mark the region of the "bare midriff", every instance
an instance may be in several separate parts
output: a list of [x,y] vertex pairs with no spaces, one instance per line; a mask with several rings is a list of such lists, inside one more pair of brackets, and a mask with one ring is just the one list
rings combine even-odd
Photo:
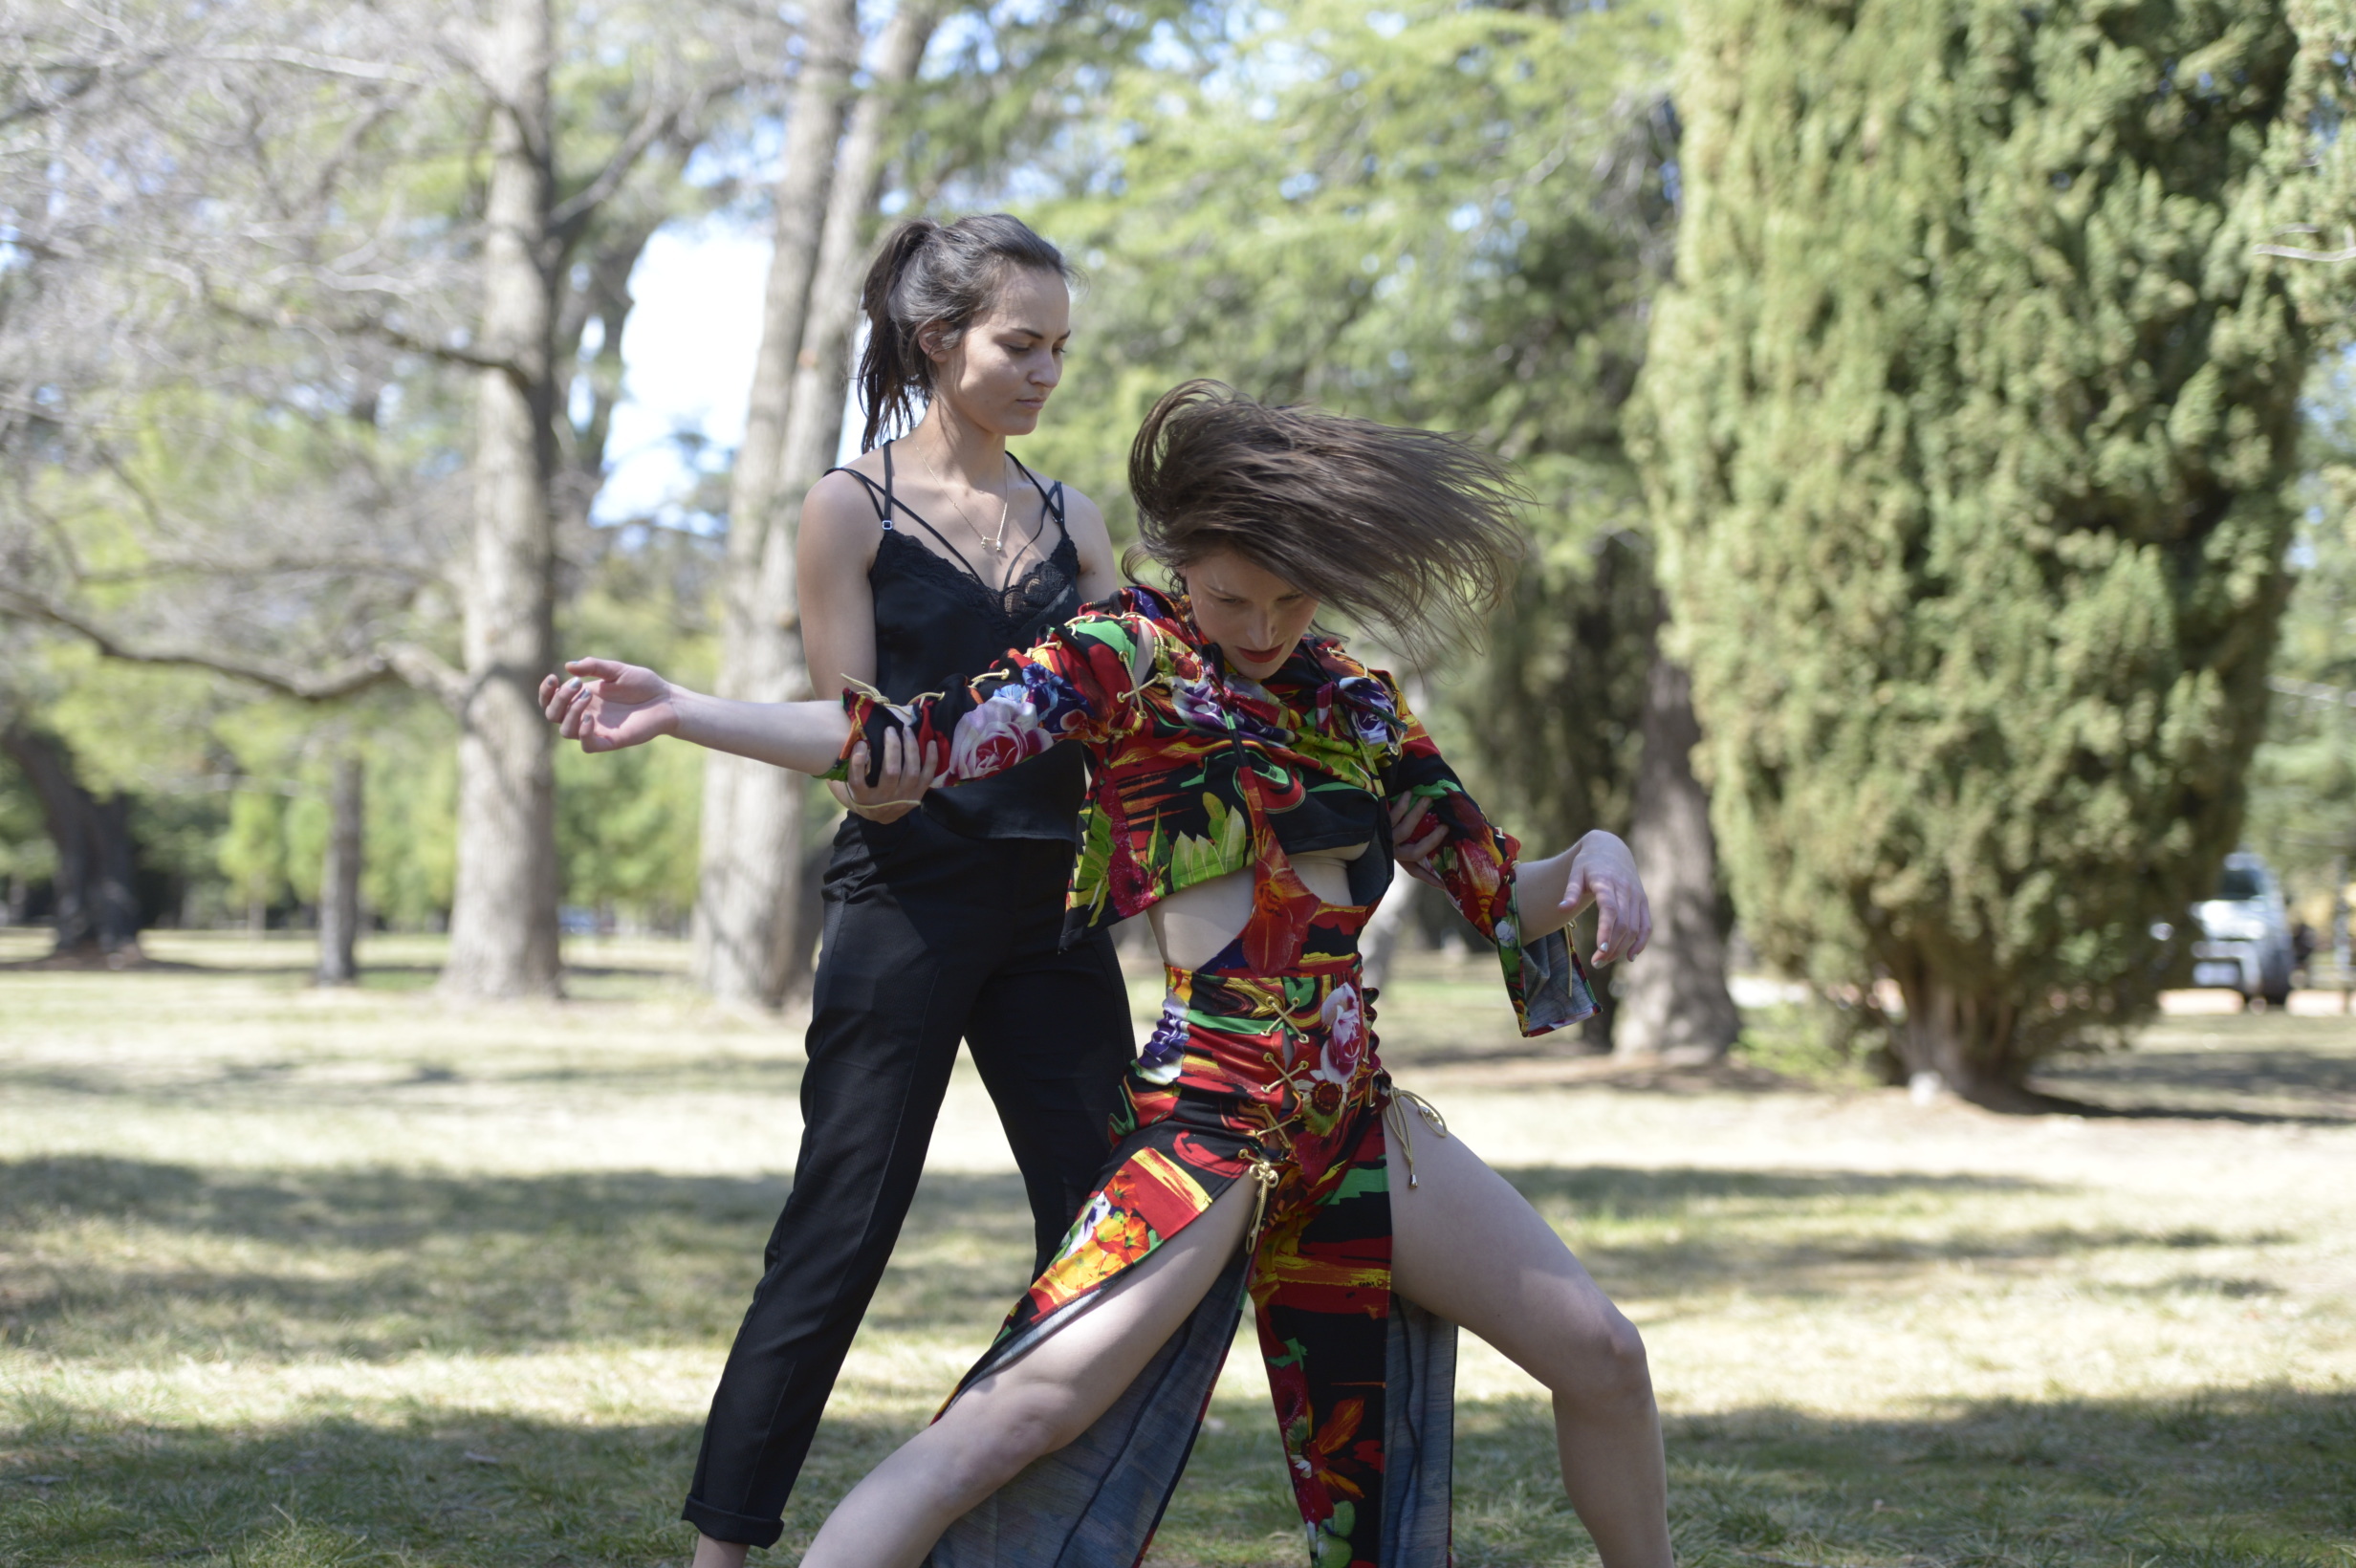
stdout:
[[[1166,964],[1182,969],[1197,969],[1214,957],[1242,932],[1253,909],[1253,870],[1247,869],[1196,884],[1164,899],[1147,911]],[[1288,856],[1304,884],[1322,901],[1339,906],[1350,904],[1347,866],[1370,846],[1362,844],[1294,853]]]

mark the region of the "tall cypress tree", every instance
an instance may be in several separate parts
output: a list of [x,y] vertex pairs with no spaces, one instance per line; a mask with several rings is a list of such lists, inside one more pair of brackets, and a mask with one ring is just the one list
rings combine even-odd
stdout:
[[2283,600],[2298,392],[2312,352],[2280,261],[2261,256],[2296,45],[2278,0],[1700,0],[1690,11],[1676,98],[1686,123],[1677,283],[1657,313],[1647,375],[1647,473],[1689,649],[1723,851],[1745,926],[1765,953],[1828,986],[1890,977],[1906,1000],[1896,1056],[1985,1104],[2023,1103],[2022,1075],[2040,1056],[2147,1017],[2171,955],[2153,935],[2206,891],[2241,827],[2244,770],[2265,716],[2264,672]]

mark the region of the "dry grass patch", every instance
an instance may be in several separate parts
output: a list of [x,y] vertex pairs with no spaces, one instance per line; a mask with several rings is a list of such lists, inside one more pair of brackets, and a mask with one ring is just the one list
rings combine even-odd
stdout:
[[[385,984],[337,995],[303,989],[301,945],[163,937],[144,973],[0,972],[0,1564],[647,1564],[684,1559],[677,1510],[710,1386],[785,1188],[797,1128],[798,1027],[712,1013],[680,989],[673,948],[610,948],[564,1006],[454,1010],[425,991],[431,944],[391,947]],[[2345,1106],[2356,1024],[2280,1016],[2170,1019],[2134,1055],[2070,1065],[2046,1082],[2088,1114],[2011,1120],[1858,1087],[1813,1088],[1756,1067],[1650,1076],[1515,1042],[1487,971],[1426,964],[1385,997],[1382,1024],[1394,1068],[1534,1199],[1644,1326],[1668,1414],[1680,1553],[1689,1564],[2356,1566],[2356,1113]],[[1025,1270],[1028,1220],[987,1100],[961,1069],[921,1197],[789,1517],[784,1561],[847,1484],[917,1424],[985,1341]],[[1593,1553],[1558,1494],[1543,1403],[1519,1372],[1468,1342],[1459,1423],[1457,1557],[1464,1566],[1587,1563]],[[1297,1565],[1300,1551],[1254,1361],[1242,1345],[1156,1551],[1156,1564]]]

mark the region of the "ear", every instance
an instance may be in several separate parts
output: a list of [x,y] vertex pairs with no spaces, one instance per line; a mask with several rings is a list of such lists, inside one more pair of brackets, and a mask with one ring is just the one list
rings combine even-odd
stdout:
[[951,335],[949,326],[942,321],[934,320],[922,325],[915,336],[919,350],[936,364],[945,363],[953,346],[949,339]]

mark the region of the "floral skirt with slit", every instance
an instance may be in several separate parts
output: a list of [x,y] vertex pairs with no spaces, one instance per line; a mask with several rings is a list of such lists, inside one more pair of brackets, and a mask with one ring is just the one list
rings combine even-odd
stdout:
[[1170,969],[1166,1011],[1130,1074],[1108,1170],[1053,1263],[1027,1291],[959,1391],[1013,1361],[1102,1299],[1105,1288],[1192,1222],[1238,1181],[1257,1187],[1253,1239],[1145,1369],[1078,1442],[1036,1462],[950,1528],[927,1559],[932,1568],[1109,1568],[1141,1560],[1185,1465],[1248,1296],[1251,1301],[1311,1568],[1445,1568],[1449,1561],[1455,1327],[1395,1296],[1391,1288],[1391,1144],[1410,1173],[1414,1134],[1439,1125],[1413,1098],[1394,1090],[1377,1061],[1355,945],[1366,909],[1320,904],[1293,961],[1275,973],[1254,969],[1243,937],[1200,969]]

